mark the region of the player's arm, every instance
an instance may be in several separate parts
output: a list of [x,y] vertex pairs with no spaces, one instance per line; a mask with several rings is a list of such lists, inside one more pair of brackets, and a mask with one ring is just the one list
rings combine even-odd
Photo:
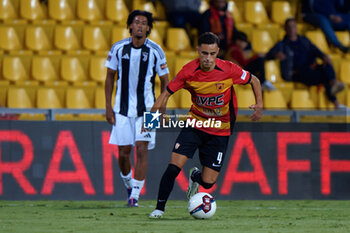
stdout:
[[166,107],[167,102],[171,94],[166,88],[160,95],[155,102],[151,109],[151,112],[156,112],[154,111],[160,110],[161,113],[165,113]]
[[169,82],[168,75],[169,74],[166,74],[159,77],[160,78],[161,86],[161,93],[162,93],[166,90],[166,86],[167,87]]
[[112,96],[114,85],[114,79],[116,72],[116,70],[114,70],[107,68],[107,73],[105,83],[105,89],[106,115],[106,119],[108,122],[109,123],[113,125],[115,124],[115,116],[112,105]]
[[263,109],[262,95],[262,91],[259,79],[256,76],[252,75],[251,74],[251,78],[250,83],[252,87],[255,97],[256,104],[250,106],[249,108],[254,110],[254,112],[251,116],[251,120],[254,121],[259,121],[263,114],[262,107]]

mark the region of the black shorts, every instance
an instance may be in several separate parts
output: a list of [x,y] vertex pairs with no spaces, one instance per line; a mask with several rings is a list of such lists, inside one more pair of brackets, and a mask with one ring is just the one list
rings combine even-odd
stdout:
[[219,172],[222,166],[225,156],[229,138],[229,136],[222,136],[212,135],[196,129],[194,128],[183,128],[180,133],[176,140],[173,150],[173,152],[187,156],[188,158],[192,158],[198,147],[199,151],[199,156],[202,167],[203,165]]

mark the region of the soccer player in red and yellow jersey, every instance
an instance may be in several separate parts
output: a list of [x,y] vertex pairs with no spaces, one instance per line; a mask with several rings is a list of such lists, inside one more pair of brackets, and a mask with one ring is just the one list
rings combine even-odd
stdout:
[[[156,209],[148,216],[151,218],[160,218],[163,216],[166,202],[170,194],[177,176],[189,158],[193,157],[195,151],[199,148],[199,156],[202,167],[202,172],[197,167],[190,170],[189,186],[187,192],[188,199],[197,192],[200,184],[206,189],[211,188],[215,183],[219,174],[225,155],[229,137],[232,132],[233,127],[236,117],[237,102],[233,86],[233,84],[251,84],[255,96],[256,104],[249,107],[254,110],[251,119],[257,122],[262,116],[262,96],[260,83],[258,78],[231,62],[222,60],[217,58],[219,50],[219,38],[213,33],[208,32],[201,35],[198,40],[198,49],[199,58],[185,65],[173,80],[169,84],[166,91],[163,92],[152,107],[151,111],[164,110],[168,99],[172,94],[182,88],[184,88],[190,92],[192,97],[192,105],[189,114],[189,120],[194,121],[193,127],[183,128],[176,140],[170,162],[166,170],[163,175],[160,183]],[[198,124],[196,122],[204,122],[209,120],[221,123],[218,124],[208,124],[204,128],[204,123]]]

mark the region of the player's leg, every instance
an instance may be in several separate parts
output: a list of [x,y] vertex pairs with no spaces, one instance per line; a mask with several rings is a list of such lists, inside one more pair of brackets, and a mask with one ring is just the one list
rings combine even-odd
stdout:
[[130,197],[128,202],[129,206],[138,206],[138,202],[139,196],[144,184],[145,177],[146,177],[148,161],[148,146],[149,142],[147,141],[136,141],[136,161],[134,178],[132,181],[132,189]]
[[[228,136],[218,136],[206,134],[203,134],[203,139],[205,143],[199,147],[199,153],[200,161],[203,167],[201,172],[199,169],[192,169],[192,173],[190,175],[190,179],[193,183],[197,183],[201,185],[204,189],[210,189],[214,185],[216,181],[222,166],[225,156],[229,138]],[[193,196],[198,190],[191,190],[189,197]]]
[[151,218],[159,218],[163,215],[165,208],[166,203],[171,192],[173,188],[175,180],[182,168],[189,158],[192,158],[194,153],[198,147],[199,139],[198,135],[191,129],[183,129],[176,140],[170,162],[168,166],[161,179],[159,187],[157,202],[156,210],[152,212],[149,216]]
[[119,114],[115,114],[115,118],[116,122],[112,129],[109,142],[111,144],[119,145],[118,146],[119,157],[118,162],[120,170],[120,175],[125,186],[127,190],[128,196],[128,200],[131,193],[132,185],[132,174],[130,156],[131,149],[134,144],[135,140],[134,131],[134,125],[132,124],[132,120],[128,117]]
[[134,131],[135,135],[136,154],[137,158],[136,161],[134,178],[132,181],[132,191],[128,202],[129,206],[138,206],[138,201],[140,193],[143,187],[147,171],[148,159],[148,150],[154,148],[155,144],[155,135],[156,137],[155,131],[141,132],[143,121],[143,117],[137,117],[134,123],[135,127]]
[[118,164],[120,169],[120,175],[124,184],[124,185],[127,190],[128,196],[128,200],[131,194],[132,186],[132,173],[131,166],[130,155],[132,147],[133,146],[130,145],[126,146],[118,146],[118,150],[119,154]]
[[176,153],[173,152],[169,163],[167,168],[163,174],[161,180],[159,187],[157,202],[156,209],[148,216],[151,218],[161,218],[164,212],[166,203],[173,188],[175,181],[176,178],[185,164],[187,162],[188,158],[187,156]]

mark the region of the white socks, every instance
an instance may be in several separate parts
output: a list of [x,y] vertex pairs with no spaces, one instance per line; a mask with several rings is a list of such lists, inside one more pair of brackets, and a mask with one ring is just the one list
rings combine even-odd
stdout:
[[127,189],[132,188],[132,170],[130,170],[129,175],[128,173],[125,177],[122,173],[121,171],[120,174],[120,175],[124,184]]
[[144,180],[140,181],[138,180],[132,179],[132,186],[133,184],[132,189],[131,195],[130,197],[135,199],[138,200],[139,198],[140,193],[142,188],[144,184]]

